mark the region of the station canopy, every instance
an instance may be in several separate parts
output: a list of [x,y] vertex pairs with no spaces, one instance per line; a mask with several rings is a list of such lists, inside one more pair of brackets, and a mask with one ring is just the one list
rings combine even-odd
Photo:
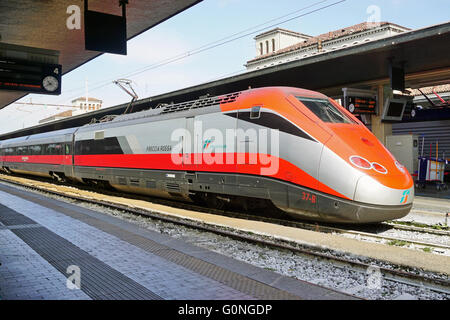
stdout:
[[[15,0],[13,1],[0,1],[0,42],[14,45],[51,50],[59,53],[59,62],[62,66],[62,74],[67,73],[101,54],[95,51],[86,51],[85,46],[83,22],[81,24],[81,29],[70,30],[66,25],[67,19],[71,16],[68,6],[77,5],[81,10],[81,21],[83,21],[83,15],[84,1],[62,0],[45,1],[27,0]],[[202,0],[130,0],[126,7],[127,15],[127,36],[128,40],[196,4]],[[90,10],[121,16],[122,12],[118,0],[89,0],[88,5]],[[26,95],[26,93],[18,91],[0,91],[0,109]]]

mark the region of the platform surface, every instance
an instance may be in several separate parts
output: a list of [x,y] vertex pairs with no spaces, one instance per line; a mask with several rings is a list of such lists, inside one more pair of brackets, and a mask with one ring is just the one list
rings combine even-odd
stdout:
[[[154,300],[164,299],[191,300],[228,300],[322,299],[352,299],[352,297],[241,262],[153,231],[141,228],[136,225],[112,216],[1,184],[0,185],[0,299],[122,299],[135,300],[139,299]],[[79,279],[80,289],[69,288]]]

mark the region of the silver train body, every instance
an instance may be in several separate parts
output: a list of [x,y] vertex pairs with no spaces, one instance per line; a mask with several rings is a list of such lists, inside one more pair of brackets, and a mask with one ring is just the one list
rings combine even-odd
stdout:
[[[0,146],[0,167],[3,171],[52,177],[56,179],[111,186],[118,190],[186,201],[207,200],[210,204],[245,201],[248,206],[257,206],[269,202],[290,215],[301,219],[345,223],[371,223],[403,217],[410,211],[414,194],[414,187],[395,160],[366,128],[344,110],[338,109],[349,121],[335,126],[319,122],[305,107],[308,101],[331,102],[326,96],[310,91],[292,88],[264,88],[213,98],[207,98],[175,105],[167,105],[154,109],[117,117],[111,121],[1,141]],[[346,144],[345,129],[350,134],[361,135],[363,143],[359,146]],[[366,158],[383,153],[380,158],[367,160],[371,167],[364,167]],[[396,181],[397,177],[404,180],[403,185],[389,185],[389,181]],[[384,168],[388,173],[377,173],[376,168]],[[299,97],[310,99],[303,103]],[[276,107],[272,101],[280,101]],[[360,158],[347,157],[353,154]]]

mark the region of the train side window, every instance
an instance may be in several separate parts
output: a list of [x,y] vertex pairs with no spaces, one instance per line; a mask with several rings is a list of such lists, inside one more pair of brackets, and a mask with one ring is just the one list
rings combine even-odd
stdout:
[[261,106],[256,106],[252,107],[250,114],[250,119],[258,119],[260,118],[261,110]]
[[25,146],[20,146],[22,147],[17,147],[17,155],[27,155],[28,153],[28,148]]
[[68,144],[66,144],[65,147],[65,153],[66,155],[70,155],[71,153],[71,146]]
[[64,153],[64,149],[62,144],[55,144],[54,147],[54,153],[52,154],[57,155],[63,155]]
[[58,145],[56,144],[49,144],[47,147],[47,154],[50,155],[58,155],[60,150],[58,149]]
[[80,142],[75,142],[75,154],[82,154],[82,143]]
[[41,155],[41,149],[42,149],[40,145],[29,146],[30,151],[30,155]]

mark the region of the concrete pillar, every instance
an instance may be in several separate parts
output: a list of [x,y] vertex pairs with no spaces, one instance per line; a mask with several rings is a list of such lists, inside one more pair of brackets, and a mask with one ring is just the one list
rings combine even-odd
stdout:
[[390,97],[391,91],[388,85],[384,86],[379,84],[378,88],[378,104],[379,110],[378,115],[372,115],[371,120],[371,128],[374,135],[385,145],[386,143],[386,136],[392,135],[392,123],[385,123],[381,122],[381,118],[384,111],[384,103],[389,95]]

